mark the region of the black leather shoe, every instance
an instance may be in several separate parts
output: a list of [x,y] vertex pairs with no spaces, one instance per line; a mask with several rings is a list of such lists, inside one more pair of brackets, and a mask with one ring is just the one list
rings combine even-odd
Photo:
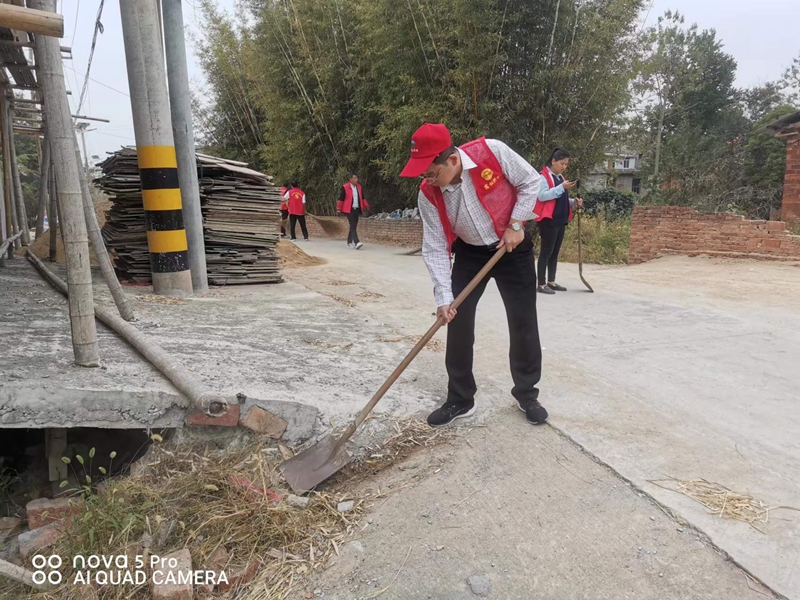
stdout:
[[546,286],[555,291],[563,292],[567,292],[567,288],[555,283],[548,283]]
[[537,292],[539,293],[552,295],[556,294],[554,290],[547,286],[537,286]]
[[428,417],[427,422],[432,427],[438,427],[446,425],[457,419],[472,416],[476,411],[476,407],[474,401],[469,404],[446,402],[443,406],[431,413]]

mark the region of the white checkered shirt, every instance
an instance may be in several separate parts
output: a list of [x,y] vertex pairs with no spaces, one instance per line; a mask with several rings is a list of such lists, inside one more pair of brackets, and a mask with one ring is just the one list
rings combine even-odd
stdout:
[[[488,246],[499,242],[491,217],[480,202],[470,176],[464,173],[461,182],[443,187],[442,191],[447,215],[455,235],[467,244],[479,246]],[[422,256],[433,281],[436,306],[449,305],[454,299],[452,291],[450,248],[437,209],[420,191],[417,199],[423,223],[423,241]],[[512,214],[513,219],[523,221],[531,220],[542,177],[528,162],[501,141],[487,138],[488,146],[500,163],[504,175],[517,190],[517,202]],[[474,161],[463,151],[459,151],[464,172],[476,167]]]

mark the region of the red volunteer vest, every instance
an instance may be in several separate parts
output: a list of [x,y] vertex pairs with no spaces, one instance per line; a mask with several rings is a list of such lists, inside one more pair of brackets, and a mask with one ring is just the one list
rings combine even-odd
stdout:
[[[348,181],[343,187],[345,194],[345,200],[341,202],[337,202],[337,209],[341,212],[349,214],[351,212],[353,203],[353,191],[350,183]],[[359,201],[359,206],[363,213],[370,209],[369,205],[364,197],[361,184],[357,184]]]
[[[552,218],[557,199],[550,201],[543,202],[537,199],[533,211],[536,216],[534,221],[538,222],[545,218]],[[555,188],[553,176],[549,168],[550,167],[544,167],[540,173],[544,177],[548,184],[549,189]],[[570,204],[569,211],[569,221],[573,220],[573,214],[572,207]]]
[[[480,201],[492,220],[498,238],[502,238],[510,220],[517,198],[517,190],[504,175],[500,164],[483,137],[459,147],[478,165],[469,171],[474,186]],[[451,246],[457,237],[446,212],[444,199],[440,188],[423,181],[420,189],[426,198],[437,208],[444,231]]]
[[284,198],[285,195],[287,191],[287,187],[281,187],[280,196],[281,194],[281,203],[280,210],[287,210],[288,208],[287,202]]
[[290,215],[305,215],[305,210],[303,201],[304,192],[299,188],[292,188],[289,193],[288,207]]

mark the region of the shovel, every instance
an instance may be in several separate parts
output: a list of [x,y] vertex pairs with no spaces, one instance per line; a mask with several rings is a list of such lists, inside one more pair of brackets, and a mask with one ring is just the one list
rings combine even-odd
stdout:
[[[345,431],[337,440],[330,433],[317,443],[280,465],[280,469],[287,482],[293,490],[299,493],[307,492],[343,468],[352,459],[346,450],[346,444],[376,405],[408,366],[441,327],[446,323],[440,317],[431,327],[401,362]],[[505,248],[500,248],[451,304],[451,308],[456,309],[478,285],[506,252]]]
[[581,216],[583,212],[583,208],[581,207],[577,209],[578,244],[579,273],[580,278],[583,283],[588,289],[589,292],[593,293],[595,291],[593,289],[584,277],[582,271],[583,267],[582,258],[582,245],[581,222]]

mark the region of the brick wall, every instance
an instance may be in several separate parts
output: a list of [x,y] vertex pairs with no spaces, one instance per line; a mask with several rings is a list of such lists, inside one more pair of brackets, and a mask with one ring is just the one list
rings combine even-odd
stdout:
[[629,259],[631,263],[649,260],[663,254],[695,255],[699,254],[777,260],[800,260],[800,236],[792,235],[786,231],[786,223],[775,221],[751,221],[737,215],[701,213],[691,208],[657,206],[653,207],[638,207],[634,210],[631,231]]
[[786,166],[782,205],[781,212],[781,216],[784,221],[793,222],[800,220],[800,136],[798,136],[787,142],[786,157]]
[[[422,221],[407,219],[363,219],[359,220],[358,233],[361,242],[406,247],[422,247]],[[316,217],[308,214],[307,221],[310,237],[324,237],[346,241],[349,229],[349,225],[346,217]]]

